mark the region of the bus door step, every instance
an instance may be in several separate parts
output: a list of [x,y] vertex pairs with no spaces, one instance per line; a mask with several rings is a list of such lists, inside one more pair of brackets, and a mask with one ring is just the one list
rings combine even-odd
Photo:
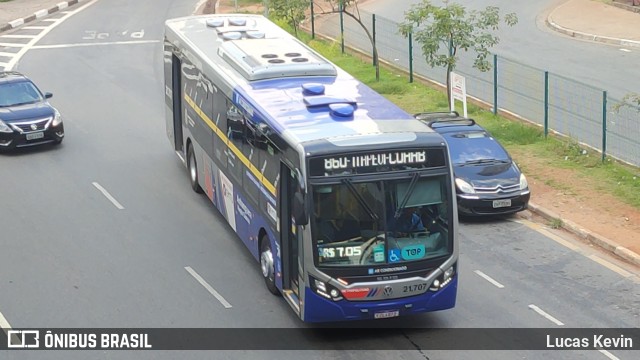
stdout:
[[294,308],[297,313],[301,312],[300,311],[299,299],[297,295],[291,290],[286,288],[283,292],[284,297]]

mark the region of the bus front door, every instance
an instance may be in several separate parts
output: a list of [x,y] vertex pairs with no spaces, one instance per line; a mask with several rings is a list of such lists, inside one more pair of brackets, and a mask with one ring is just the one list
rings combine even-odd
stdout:
[[181,82],[181,60],[174,54],[172,57],[172,85],[173,107],[173,119],[174,147],[177,152],[182,152],[183,150],[182,112],[182,95]]
[[300,231],[292,216],[294,195],[297,189],[298,183],[295,172],[282,162],[281,169],[280,215],[280,229],[282,250],[283,272],[283,294],[290,303],[299,310],[299,252],[300,248],[299,243]]

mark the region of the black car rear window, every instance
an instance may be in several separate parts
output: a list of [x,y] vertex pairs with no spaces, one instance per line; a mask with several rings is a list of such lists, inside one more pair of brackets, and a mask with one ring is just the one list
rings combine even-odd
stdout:
[[453,164],[463,164],[471,161],[482,160],[510,161],[509,156],[499,143],[487,133],[482,131],[470,132],[451,133],[445,134],[445,138],[449,146]]

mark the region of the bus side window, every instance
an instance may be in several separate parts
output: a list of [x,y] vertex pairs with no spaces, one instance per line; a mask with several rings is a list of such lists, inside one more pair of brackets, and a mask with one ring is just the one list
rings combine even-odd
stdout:
[[234,151],[230,148],[226,150],[228,159],[227,160],[227,167],[231,176],[242,186],[243,170],[244,165],[239,157],[244,155],[243,123],[244,119],[240,111],[231,101],[227,99],[227,125],[226,134],[231,143],[229,147],[233,146],[239,150],[239,152]]
[[[227,108],[226,97],[219,92],[215,92],[213,99],[213,115],[212,119],[219,130],[226,131],[227,127]],[[215,156],[220,163],[221,168],[227,168],[227,146],[225,141],[218,141],[217,135],[213,136],[217,138],[214,141],[214,150]]]

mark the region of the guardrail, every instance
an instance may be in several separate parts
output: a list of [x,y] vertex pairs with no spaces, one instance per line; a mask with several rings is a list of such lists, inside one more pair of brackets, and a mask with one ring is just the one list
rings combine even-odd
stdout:
[[[467,94],[485,103],[495,112],[504,111],[543,127],[546,135],[551,131],[567,136],[600,152],[603,160],[607,155],[635,166],[640,166],[640,107],[626,106],[613,110],[622,100],[610,97],[605,90],[497,55],[493,54],[493,66],[490,72],[482,72],[472,67],[475,53],[461,53],[455,72],[466,77]],[[415,48],[411,38],[407,39],[398,32],[398,23],[378,15],[360,10],[361,19],[374,38],[380,59],[409,73],[409,81],[413,80],[414,73],[437,83],[444,84],[446,74],[444,68],[431,68],[425,61],[419,47]],[[323,19],[322,35],[341,40],[348,46],[365,53],[372,54],[372,46],[364,31],[352,18],[335,16]],[[316,33],[319,27],[314,26]]]

